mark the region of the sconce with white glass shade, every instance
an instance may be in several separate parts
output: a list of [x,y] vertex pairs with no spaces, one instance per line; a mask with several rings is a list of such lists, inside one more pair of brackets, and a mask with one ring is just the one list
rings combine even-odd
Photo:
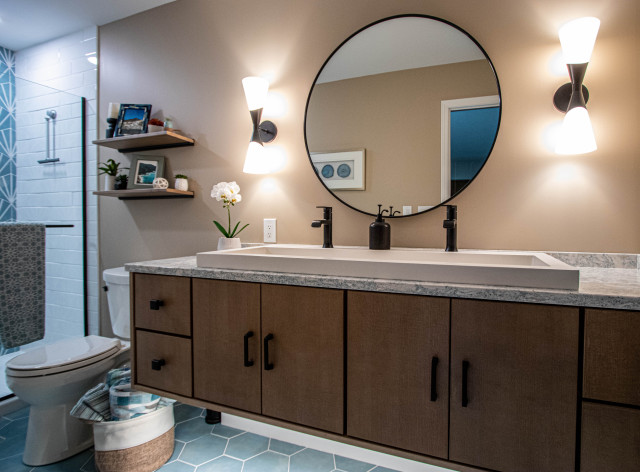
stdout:
[[268,143],[274,140],[277,134],[277,128],[275,124],[269,120],[261,122],[261,117],[266,100],[269,86],[268,80],[260,77],[246,77],[242,81],[246,99],[252,121],[253,127],[252,134],[245,159],[243,170],[244,173],[258,174],[264,174],[273,172],[275,165],[264,147],[264,143]]
[[597,147],[589,115],[586,106],[589,96],[588,90],[583,84],[588,64],[590,60],[601,20],[593,17],[585,17],[568,22],[560,28],[559,34],[564,60],[567,65],[571,82],[563,85],[556,92],[553,99],[554,105],[559,111],[566,113],[563,121],[555,151],[559,154],[583,154],[595,151]]

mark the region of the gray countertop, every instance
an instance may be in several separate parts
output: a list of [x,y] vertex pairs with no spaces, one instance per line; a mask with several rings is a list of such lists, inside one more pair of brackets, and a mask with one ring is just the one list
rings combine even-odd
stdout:
[[[364,278],[325,276],[285,273],[203,268],[196,267],[196,256],[131,263],[124,265],[128,271],[141,273],[230,280],[354,290],[410,294],[447,297],[531,303],[629,310],[640,310],[640,272],[637,255],[562,253],[548,252],[553,256],[575,266],[580,268],[580,284],[578,290],[535,289],[514,287],[459,284],[449,284]],[[598,267],[583,267],[579,265],[589,265]]]

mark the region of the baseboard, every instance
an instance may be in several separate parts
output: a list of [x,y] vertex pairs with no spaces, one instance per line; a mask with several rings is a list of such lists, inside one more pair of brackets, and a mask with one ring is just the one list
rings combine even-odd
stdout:
[[26,407],[29,405],[15,396],[13,397],[7,399],[0,402],[0,416],[4,416]]

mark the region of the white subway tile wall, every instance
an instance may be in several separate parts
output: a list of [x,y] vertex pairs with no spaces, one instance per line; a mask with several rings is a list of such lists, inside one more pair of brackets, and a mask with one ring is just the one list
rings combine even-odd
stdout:
[[[97,57],[97,27],[90,28],[15,53],[15,72],[17,79],[16,129],[17,152],[17,214],[19,220],[75,224],[74,228],[51,228],[47,230],[46,275],[46,343],[65,338],[84,335],[82,217],[82,144],[81,97],[86,97],[86,142],[96,139],[97,67],[86,59],[91,56]],[[88,249],[87,254],[89,291],[88,295],[89,317],[88,327],[91,334],[97,334],[99,327],[98,313],[97,234],[97,199],[91,193],[96,189],[96,147],[90,144],[87,148],[87,221]],[[55,110],[55,155],[53,149],[53,124],[49,122],[50,140],[50,157],[60,158],[60,163],[40,165],[36,162],[47,157],[46,135],[48,126],[45,118],[47,110]]]

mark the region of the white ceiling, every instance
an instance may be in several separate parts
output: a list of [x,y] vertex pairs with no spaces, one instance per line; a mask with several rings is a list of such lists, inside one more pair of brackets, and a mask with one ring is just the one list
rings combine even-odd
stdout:
[[176,0],[0,0],[0,46],[16,51],[76,32],[90,26],[100,26]]

